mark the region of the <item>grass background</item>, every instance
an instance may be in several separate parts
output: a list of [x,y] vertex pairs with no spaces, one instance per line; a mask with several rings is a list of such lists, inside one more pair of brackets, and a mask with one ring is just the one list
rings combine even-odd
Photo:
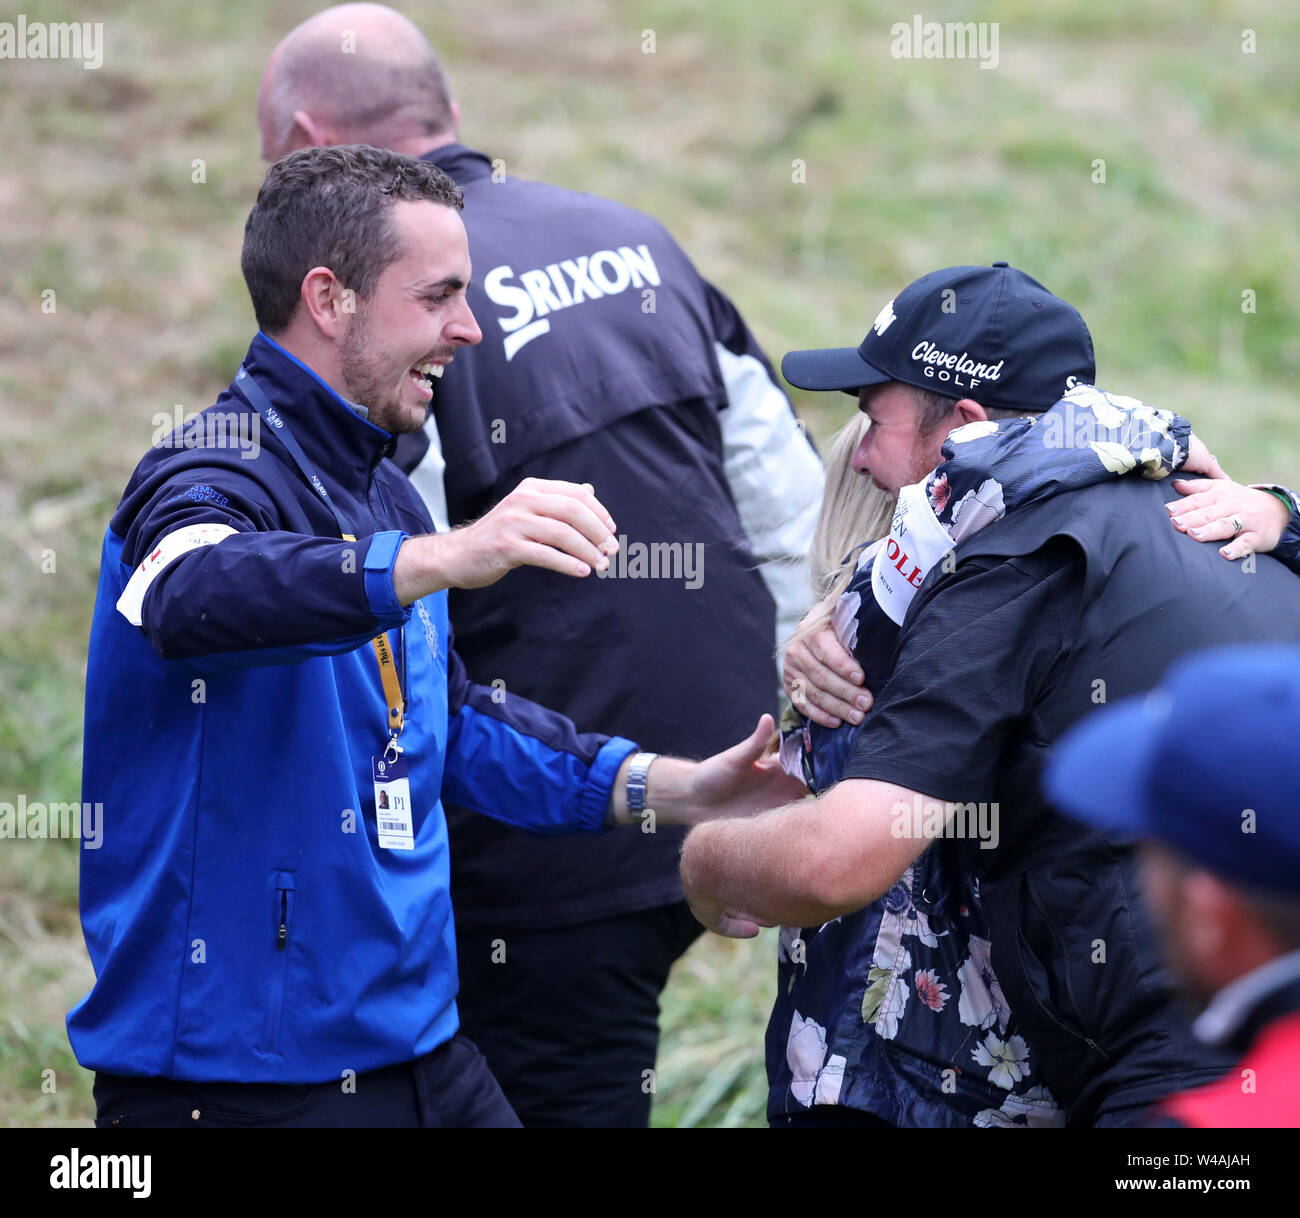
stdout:
[[[1079,307],[1095,333],[1100,384],[1188,414],[1232,473],[1296,481],[1300,458],[1295,372],[1300,359],[1297,197],[1300,13],[1291,3],[1094,0],[921,5],[835,0],[800,6],[763,0],[578,0],[566,6],[509,0],[413,0],[405,6],[442,52],[464,114],[463,141],[504,159],[508,171],[623,199],[665,220],[705,272],[733,295],[774,358],[791,347],[856,343],[883,302],[917,275],[941,265],[1009,259]],[[0,60],[0,800],[77,800],[86,642],[103,527],[162,410],[203,408],[230,379],[254,326],[237,265],[243,222],[263,172],[252,111],[269,47],[318,5],[277,0],[182,7],[156,0],[27,2],[27,19],[103,21],[105,65]],[[89,1077],[71,1057],[62,1017],[93,980],[77,924],[75,843],[0,841],[0,1124],[85,1124],[90,1117]],[[703,939],[680,964],[666,994],[656,1124],[759,1124],[763,1106],[761,1039],[775,966],[772,932],[753,945]],[[919,10],[928,19],[998,21],[1000,65],[891,58],[889,25]],[[802,396],[799,407],[822,438],[847,416],[848,398]],[[1256,312],[1241,311],[1244,291],[1255,292]]]

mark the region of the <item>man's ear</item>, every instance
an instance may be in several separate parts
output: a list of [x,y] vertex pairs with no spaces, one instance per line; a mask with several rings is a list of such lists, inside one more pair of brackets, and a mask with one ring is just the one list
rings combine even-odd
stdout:
[[333,131],[325,124],[316,120],[306,111],[300,110],[294,112],[293,121],[285,151],[286,153],[304,148],[320,146],[328,146],[338,143]]
[[961,420],[954,426],[963,426],[971,422],[984,421],[988,419],[987,413],[980,403],[970,398],[962,398],[954,404],[953,411]]
[[459,140],[459,128],[461,124],[461,112],[458,103],[453,99],[451,102],[450,109],[453,120],[453,132]]
[[343,335],[350,319],[349,315],[355,315],[354,297],[349,290],[344,289],[332,270],[322,265],[311,269],[303,279],[300,294],[304,310],[323,337],[336,341]]

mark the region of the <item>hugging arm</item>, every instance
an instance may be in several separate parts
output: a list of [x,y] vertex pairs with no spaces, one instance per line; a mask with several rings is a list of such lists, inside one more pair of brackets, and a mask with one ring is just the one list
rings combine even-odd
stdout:
[[[996,769],[1012,733],[1060,670],[1073,607],[1082,590],[1083,558],[1071,543],[1061,541],[1019,561],[963,563],[912,617],[901,639],[897,663],[856,741],[842,780],[819,797],[769,811],[747,821],[715,822],[692,829],[683,848],[682,875],[687,897],[701,922],[726,934],[722,911],[742,909],[753,921],[812,926],[860,908],[882,895],[927,845],[939,821],[953,812],[953,805],[996,800]],[[995,816],[987,825],[991,849],[1001,830]]]
[[1185,497],[1166,505],[1174,527],[1198,542],[1223,542],[1219,551],[1226,560],[1240,559],[1250,552],[1271,553],[1293,571],[1300,575],[1300,516],[1295,495],[1284,487],[1269,485],[1244,486],[1226,478],[1219,479],[1177,479],[1172,485]]

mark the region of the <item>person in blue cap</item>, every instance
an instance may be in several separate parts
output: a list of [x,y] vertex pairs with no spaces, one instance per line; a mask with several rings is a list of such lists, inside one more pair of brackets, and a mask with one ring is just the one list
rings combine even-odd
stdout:
[[[1155,691],[1099,713],[1061,739],[1045,771],[1045,791],[1058,808],[1112,839],[1140,839],[1145,897],[1160,926],[1169,961],[1202,1011],[1193,1027],[1198,1037],[1242,1055],[1238,1065],[1213,1084],[1171,1096],[1154,1112],[1152,1123],[1205,1127],[1300,1127],[1300,815],[1300,753],[1295,748],[1294,725],[1300,710],[1300,649],[1250,645],[1210,650],[1179,663]],[[1179,709],[1201,703],[1210,689],[1214,691],[1215,747],[1188,730]]]

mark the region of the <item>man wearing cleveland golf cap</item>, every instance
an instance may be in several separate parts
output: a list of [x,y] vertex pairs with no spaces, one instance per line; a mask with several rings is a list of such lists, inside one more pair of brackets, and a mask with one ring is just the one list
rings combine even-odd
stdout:
[[[1145,892],[1173,964],[1187,990],[1205,1009],[1193,1027],[1198,1036],[1245,1056],[1220,1081],[1170,1098],[1158,1109],[1157,1122],[1210,1127],[1300,1127],[1300,777],[1294,727],[1300,708],[1300,652],[1292,648],[1246,646],[1215,649],[1180,662],[1156,691],[1095,715],[1062,739],[1044,772],[1047,794],[1057,807],[1111,838],[1143,839],[1142,864]],[[1213,691],[1215,739],[1211,750],[1199,734],[1187,731],[1181,708],[1204,705],[1206,691]]]
[[[863,1020],[878,1006],[867,991],[882,988],[879,1008],[954,1004],[970,1029],[969,1054],[997,1061],[1001,1077],[1035,1077],[1071,1124],[1133,1125],[1158,1098],[1217,1078],[1231,1057],[1195,1039],[1160,960],[1155,930],[1139,895],[1133,851],[1062,816],[1041,794],[1037,780],[1048,749],[1074,722],[1114,699],[1151,689],[1174,659],[1200,647],[1256,639],[1300,643],[1300,582],[1270,557],[1252,556],[1249,572],[1170,530],[1165,503],[1177,496],[1165,481],[1125,478],[1063,492],[1004,516],[996,484],[977,496],[995,518],[921,575],[901,623],[891,671],[854,743],[842,780],[820,796],[744,822],[717,823],[691,831],[681,866],[689,900],[705,925],[719,925],[727,908],[788,927],[818,927],[897,891],[900,878],[936,836],[978,875],[989,940],[952,978],[910,976],[909,935],[930,933],[944,894],[908,892],[886,974],[870,944],[845,961],[843,982],[861,990]],[[1090,333],[1076,310],[1024,273],[1004,264],[947,268],[919,279],[884,305],[858,348],[793,353],[782,364],[788,380],[802,387],[856,392],[871,421],[854,466],[891,492],[916,482],[938,464],[950,432],[957,444],[1006,414],[1041,414],[1095,373]],[[1111,451],[1095,428],[1060,436],[1089,458]],[[819,1077],[813,1099],[825,1103],[839,1088]],[[935,1084],[969,1062],[934,1063]],[[1000,1040],[1013,1011],[1024,1035]],[[824,1064],[827,1076],[854,1068],[842,1058]],[[1009,1107],[996,1124],[1025,1122]]]
[[1075,384],[1094,382],[1094,358],[1090,332],[1078,312],[1024,273],[998,261],[992,267],[962,266],[936,271],[917,280],[882,308],[859,347],[788,353],[781,369],[792,385],[811,390],[842,390],[857,396],[863,388],[898,382],[955,399],[972,398],[988,409],[1036,413],[1045,411]]

